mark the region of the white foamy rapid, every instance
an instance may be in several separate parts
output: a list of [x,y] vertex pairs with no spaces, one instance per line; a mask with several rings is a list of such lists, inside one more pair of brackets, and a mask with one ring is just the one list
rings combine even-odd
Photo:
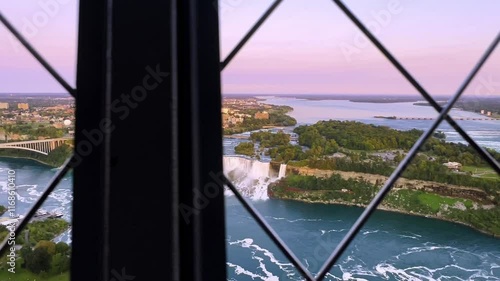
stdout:
[[287,165],[285,164],[280,164],[280,170],[279,168],[278,178],[280,179],[286,176],[286,171]]
[[[251,198],[253,200],[264,200],[268,199],[267,188],[269,184],[277,180],[279,177],[271,170],[270,163],[267,163],[236,156],[224,156],[223,161],[224,173],[228,179],[232,181],[235,186],[243,196]],[[279,174],[284,176],[284,171],[280,168]],[[229,190],[226,195],[232,194]],[[287,169],[285,164],[285,166],[283,170]]]
[[[250,250],[249,256],[258,264],[253,263],[251,267],[245,269],[243,266],[227,262],[228,267],[232,269],[236,275],[241,275],[249,277],[253,280],[275,281],[284,280],[298,280],[294,268],[292,264],[279,261],[271,251],[254,243],[254,239],[249,238],[235,241],[229,241],[227,246]],[[274,273],[266,267],[266,264],[270,267],[276,268]],[[282,275],[282,279],[277,275]]]

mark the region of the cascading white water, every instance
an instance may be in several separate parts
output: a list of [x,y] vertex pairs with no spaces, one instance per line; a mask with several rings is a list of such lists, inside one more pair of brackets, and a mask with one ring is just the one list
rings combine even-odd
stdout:
[[[272,182],[277,181],[276,177],[271,175],[270,167],[270,163],[261,162],[257,160],[253,160],[235,156],[223,156],[223,163],[224,173],[228,179],[232,181],[235,186],[243,196],[248,197],[254,200],[264,200],[268,199],[267,190],[267,186]],[[225,194],[232,194],[230,191]]]
[[280,179],[286,176],[286,171],[287,165],[285,164],[280,164],[280,167],[278,175],[278,179]]

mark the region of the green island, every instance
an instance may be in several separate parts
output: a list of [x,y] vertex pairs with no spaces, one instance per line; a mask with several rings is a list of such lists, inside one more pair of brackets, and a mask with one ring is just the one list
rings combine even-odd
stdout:
[[[242,142],[235,146],[235,153],[258,158],[256,159],[260,159],[260,155],[262,155],[266,149],[278,146],[283,147],[290,143],[290,135],[280,131],[276,133],[264,132],[255,132],[250,135],[251,142]],[[259,143],[259,147],[258,151],[255,151],[255,143],[257,142]]]
[[[291,145],[281,133],[259,132],[251,135],[252,142],[240,144],[248,156],[269,155],[274,163],[287,163],[287,176],[269,186],[268,191],[270,198],[297,200],[308,202],[366,206],[383,185],[399,163],[423,132],[419,130],[400,131],[382,126],[378,126],[351,121],[337,121],[329,120],[306,126],[299,126],[293,130],[298,136],[299,145]],[[465,224],[485,233],[500,237],[500,178],[475,151],[471,146],[445,141],[443,132],[437,132],[421,149],[381,205],[382,209],[410,214],[430,217]],[[487,149],[495,159],[500,160],[500,153]],[[250,154],[250,145],[260,148]]]
[[[62,241],[57,243],[50,241],[59,235],[69,228],[69,223],[62,219],[50,218],[42,221],[36,221],[29,223],[24,231],[16,237],[15,242],[16,250],[15,269],[15,273],[12,272],[10,261],[8,257],[9,251],[0,259],[0,280],[30,280],[53,281],[65,281],[69,280],[69,275],[71,251],[71,247]],[[10,230],[8,226],[0,225],[0,241],[9,235]]]

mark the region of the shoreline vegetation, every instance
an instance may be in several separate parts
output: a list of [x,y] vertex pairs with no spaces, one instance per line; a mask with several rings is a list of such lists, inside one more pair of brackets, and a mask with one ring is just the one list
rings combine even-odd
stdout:
[[[252,133],[249,142],[241,142],[235,152],[259,159],[263,155],[269,156],[274,164],[287,164],[287,176],[268,187],[269,197],[310,202],[366,206],[372,199],[423,132],[415,129],[402,131],[380,126],[351,121],[339,121],[329,120],[310,125],[296,127],[293,132],[298,135],[298,145],[291,145],[289,135],[284,133],[258,132]],[[438,132],[428,140],[403,174],[384,201],[382,207],[388,210],[460,223],[496,237],[500,237],[500,178],[469,145],[446,142],[444,134]],[[487,149],[495,159],[500,160],[500,153],[491,149]]]
[[[423,214],[396,208],[387,207],[386,205],[382,204],[377,207],[377,211],[383,211],[396,213],[408,215],[428,218],[445,221],[462,225],[468,227],[485,235],[491,236],[496,238],[500,238],[500,234],[496,233],[492,233],[476,227],[469,223],[448,218],[442,216]],[[328,201],[314,201],[309,199],[295,198],[273,198],[271,199],[288,200],[302,202],[312,204],[329,204],[345,206],[354,207],[365,208],[369,205],[365,204],[359,204],[346,202],[342,202],[334,201],[336,202]]]
[[[50,281],[69,280],[69,276],[71,249],[69,245],[63,242],[56,243],[51,241],[70,227],[69,223],[63,219],[54,218],[50,218],[45,220],[30,222],[22,232],[15,239],[16,250],[15,273],[11,271],[13,267],[8,262],[8,252],[2,257],[0,257],[0,280],[10,280],[11,276],[17,276],[14,280],[45,280]],[[10,228],[0,224],[0,241],[9,235]]]
[[48,155],[44,155],[36,152],[14,149],[0,149],[0,158],[28,159],[35,161],[53,168],[59,168],[67,159],[71,155],[72,151],[71,145],[66,144],[61,145],[63,146],[58,147],[52,151]]
[[[486,99],[466,99],[457,101],[454,108],[470,112],[481,114],[481,110],[485,116],[488,111],[491,115],[487,117],[496,118],[500,118],[500,99],[496,98],[490,98]],[[417,102],[413,105],[420,106],[432,106],[427,102]],[[442,107],[448,102],[442,101],[437,103]]]
[[[442,220],[461,224],[470,227],[487,235],[500,238],[500,208],[484,197],[482,191],[478,189],[456,186],[449,186],[433,182],[410,180],[402,178],[394,186],[377,209],[387,211]],[[386,177],[375,177],[363,173],[345,172],[302,168],[296,169],[292,168],[292,174],[268,186],[268,196],[273,199],[290,200],[313,203],[344,205],[365,208],[370,202],[385,182]]]

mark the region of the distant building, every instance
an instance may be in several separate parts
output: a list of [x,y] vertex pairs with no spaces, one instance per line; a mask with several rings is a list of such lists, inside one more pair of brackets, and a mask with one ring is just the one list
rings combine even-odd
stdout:
[[229,112],[229,108],[222,108],[221,112],[225,114],[228,114]]
[[27,103],[18,103],[17,105],[18,109],[27,110],[29,109],[29,104]]
[[485,110],[484,109],[480,111],[481,114],[485,114]]
[[8,109],[9,108],[9,104],[7,103],[2,103],[4,102],[0,103],[0,109]]
[[347,157],[347,155],[343,153],[339,152],[337,152],[328,157],[331,158],[343,158]]
[[255,113],[254,118],[257,119],[269,119],[269,113],[265,111],[261,111],[263,112],[259,112]]
[[487,113],[487,116],[491,116],[492,114],[491,110],[490,112],[489,110]]
[[462,168],[462,164],[457,162],[446,162],[448,163],[443,163],[443,165],[447,167],[449,169],[453,170],[457,170],[457,171],[461,169]]

